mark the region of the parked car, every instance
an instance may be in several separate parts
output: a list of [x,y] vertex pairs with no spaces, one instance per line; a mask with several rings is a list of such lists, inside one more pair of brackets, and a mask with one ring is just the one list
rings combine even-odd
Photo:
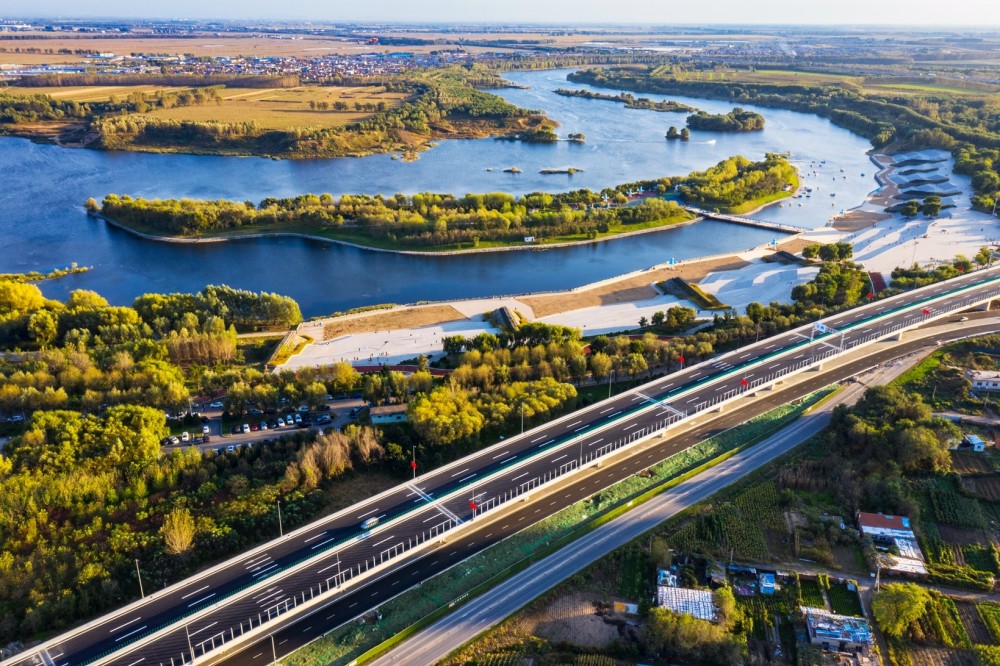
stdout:
[[224,403],[221,401],[215,401],[208,404],[209,408],[221,409],[224,407]]
[[235,452],[236,448],[236,446],[234,445],[230,445],[226,447],[227,452]]
[[319,416],[316,420],[316,425],[324,425],[332,422],[332,418],[328,414],[324,414]]
[[294,416],[294,420],[296,424],[301,424],[303,420],[302,415],[297,413]]
[[308,406],[307,405],[303,405],[298,408],[298,412],[301,413],[305,414],[309,412],[310,410]]
[[178,437],[174,436],[170,436],[168,439],[170,445],[176,445],[180,444],[180,440]]
[[186,431],[185,431],[181,433],[180,437],[180,441],[184,442],[188,442],[191,438],[190,434]]
[[10,423],[20,423],[25,421],[24,417],[19,414],[8,417],[7,422]]
[[207,425],[203,425],[202,428],[202,432],[203,434],[207,434],[210,433],[210,427]]
[[251,426],[248,424],[243,424],[242,429],[242,433],[247,433],[251,432]]
[[325,411],[330,411],[331,409],[330,405],[324,404],[317,407],[318,411],[322,411],[327,412]]
[[231,434],[240,434],[243,432],[241,426],[237,425],[233,425],[231,429]]
[[285,423],[284,418],[280,417],[276,419],[276,426],[279,427],[285,427]]
[[261,421],[259,424],[259,430],[264,431],[268,430],[268,425],[266,421]]
[[255,432],[259,431],[259,424],[256,422],[254,422],[250,424],[250,430],[254,432]]

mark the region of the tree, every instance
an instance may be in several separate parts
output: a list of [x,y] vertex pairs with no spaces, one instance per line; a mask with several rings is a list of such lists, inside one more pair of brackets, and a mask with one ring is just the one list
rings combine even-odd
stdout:
[[802,254],[804,258],[809,259],[814,259],[818,257],[821,246],[819,243],[814,243],[809,245],[802,249]]
[[680,139],[683,141],[688,141],[690,138],[690,132],[689,128],[685,127],[680,130]]
[[195,534],[195,522],[189,510],[184,507],[176,507],[165,518],[161,531],[161,535],[164,540],[165,548],[168,553],[175,555],[180,555],[186,552],[191,548]]
[[921,207],[919,203],[915,200],[908,201],[899,208],[899,212],[904,216],[910,218],[914,217],[919,214]]
[[644,329],[648,327],[649,323],[648,319],[644,316],[641,316],[638,322],[640,329]]
[[28,324],[28,330],[31,337],[40,348],[45,349],[55,340],[58,332],[58,323],[55,316],[50,312],[46,310],[41,310],[31,315]]
[[979,267],[992,265],[993,252],[988,246],[982,246],[973,259]]
[[928,217],[935,217],[940,213],[942,206],[941,198],[936,196],[929,196],[923,200],[923,203],[921,209],[924,215]]
[[423,439],[429,443],[445,445],[454,443],[478,433],[486,424],[483,416],[470,401],[464,390],[439,387],[428,394],[420,394],[410,405],[410,417],[414,428]]
[[611,372],[613,365],[612,360],[609,355],[602,352],[597,352],[592,355],[590,359],[590,369],[595,379],[600,380],[607,376]]
[[873,596],[872,609],[874,617],[886,635],[897,638],[901,637],[909,626],[923,616],[931,599],[931,594],[923,588],[913,583],[887,584]]

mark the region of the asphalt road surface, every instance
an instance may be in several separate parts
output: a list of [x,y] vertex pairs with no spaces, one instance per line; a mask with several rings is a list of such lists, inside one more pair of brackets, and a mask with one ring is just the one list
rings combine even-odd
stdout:
[[[204,654],[250,631],[274,632],[284,622],[266,620],[296,609],[300,616],[306,607],[324,608],[307,616],[316,619],[283,644],[288,648],[357,615],[407,586],[399,580],[415,583],[482,547],[486,537],[455,534],[444,549],[436,541],[441,532],[499,513],[504,500],[528,492],[663,427],[666,423],[730,400],[729,410],[746,402],[742,396],[785,375],[857,345],[868,343],[904,328],[946,316],[949,311],[1000,292],[1000,268],[978,272],[824,319],[824,329],[803,328],[767,339],[668,376],[546,424],[380,494],[219,565],[44,644],[46,661],[56,666],[101,662],[118,666],[179,663]],[[642,455],[608,469],[580,473],[581,497],[694,443],[728,420],[725,413],[699,435],[669,437]],[[378,579],[362,588],[352,586],[322,602],[316,597],[350,580],[372,576],[378,570]],[[392,567],[391,559],[409,571],[407,579],[395,579],[379,566]],[[376,517],[380,525],[368,531],[360,529],[361,522]],[[248,647],[233,658],[252,660],[257,652]],[[513,530],[543,516],[520,516]],[[31,653],[9,661],[31,663]],[[543,509],[547,513],[561,508],[558,501]],[[755,406],[766,404],[771,397],[753,400]]]
[[901,363],[882,368],[872,375],[866,376],[863,383],[851,384],[832,399],[757,445],[732,457],[711,470],[678,485],[609,523],[598,528],[590,534],[531,566],[395,647],[392,651],[370,663],[374,666],[400,666],[433,664],[447,656],[533,600],[595,561],[638,537],[786,453],[822,430],[828,424],[833,408],[840,404],[854,404],[868,386],[888,383],[910,365]]

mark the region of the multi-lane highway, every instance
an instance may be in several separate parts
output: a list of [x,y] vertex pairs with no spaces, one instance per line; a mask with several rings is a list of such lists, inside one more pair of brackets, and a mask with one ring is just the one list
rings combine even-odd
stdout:
[[[385,568],[438,548],[440,534],[468,528],[510,500],[563,477],[614,451],[638,441],[689,415],[729,403],[740,404],[744,395],[834,355],[1000,295],[1000,269],[979,272],[849,311],[823,321],[823,326],[802,328],[693,366],[527,432],[344,510],[49,642],[42,646],[42,662],[63,666],[96,662],[129,666],[178,663],[213,655],[215,651],[271,634],[293,613],[307,613],[312,621],[304,634],[328,629],[369,607],[375,596],[362,600],[368,589],[355,591],[362,580],[375,580]],[[447,560],[423,558],[409,581],[414,582],[453,562],[463,551],[453,550]],[[663,456],[688,444],[680,440],[664,442]],[[376,516],[380,524],[367,532],[360,523]],[[246,649],[238,658],[253,661],[257,652]],[[23,657],[9,660],[10,665],[25,661]]]

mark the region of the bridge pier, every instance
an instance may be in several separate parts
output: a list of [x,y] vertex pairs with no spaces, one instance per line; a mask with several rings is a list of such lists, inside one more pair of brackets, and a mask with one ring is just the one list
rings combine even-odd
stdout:
[[992,299],[982,304],[975,309],[978,311],[989,311],[993,307],[994,301]]

